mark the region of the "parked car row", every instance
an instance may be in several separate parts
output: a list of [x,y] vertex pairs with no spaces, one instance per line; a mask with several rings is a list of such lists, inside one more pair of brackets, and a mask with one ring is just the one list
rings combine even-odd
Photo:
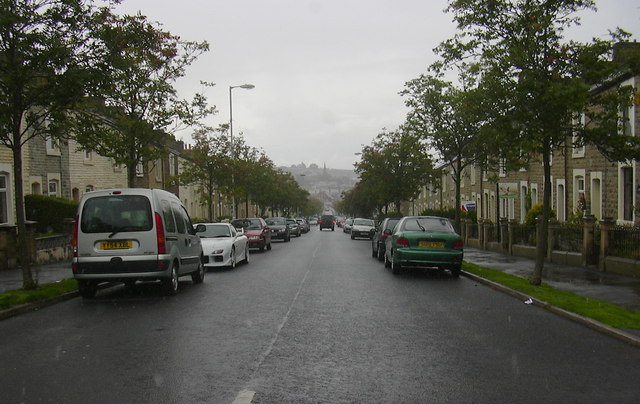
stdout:
[[121,282],[133,287],[137,281],[160,281],[165,294],[176,295],[179,284],[179,277],[189,275],[194,283],[203,283],[206,268],[222,267],[235,268],[239,262],[250,263],[250,249],[271,250],[272,239],[282,239],[288,242],[292,234],[298,236],[309,231],[309,224],[303,219],[269,218],[250,218],[234,220],[230,223],[201,223],[194,225],[180,199],[172,193],[156,189],[125,188],[95,191],[84,194],[80,202],[74,226],[72,244],[73,250],[72,271],[77,281],[80,295],[84,298],[94,298],[100,284],[106,282]]
[[410,267],[430,267],[442,270],[449,270],[454,278],[460,277],[463,257],[463,242],[461,236],[457,234],[449,219],[441,217],[429,216],[408,216],[400,218],[385,218],[377,226],[373,226],[373,221],[361,218],[349,219],[345,221],[344,226],[350,225],[351,239],[362,238],[370,238],[372,257],[384,262],[386,267],[391,269],[393,273],[397,274]]

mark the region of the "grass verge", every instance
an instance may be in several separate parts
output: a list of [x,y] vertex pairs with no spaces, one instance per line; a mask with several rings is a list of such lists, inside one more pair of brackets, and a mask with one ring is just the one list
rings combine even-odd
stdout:
[[499,271],[486,268],[466,262],[463,265],[463,270],[513,289],[550,304],[572,312],[595,320],[615,328],[628,329],[640,329],[640,311],[635,311],[607,302],[578,295],[574,293],[557,289],[545,283],[540,286],[530,285],[529,280]]
[[43,300],[58,296],[68,292],[76,291],[78,287],[76,279],[67,279],[67,280],[39,285],[37,289],[31,290],[24,290],[20,289],[8,291],[0,293],[0,309],[4,310],[10,308],[27,303]]

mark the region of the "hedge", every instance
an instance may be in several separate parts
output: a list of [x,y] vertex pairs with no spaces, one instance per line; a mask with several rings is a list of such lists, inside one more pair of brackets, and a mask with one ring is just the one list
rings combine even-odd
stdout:
[[59,233],[63,231],[63,219],[68,218],[75,218],[78,206],[78,203],[64,198],[56,198],[43,195],[34,195],[30,194],[25,196],[25,211],[27,220],[37,221],[36,231],[39,233],[49,233],[54,232]]

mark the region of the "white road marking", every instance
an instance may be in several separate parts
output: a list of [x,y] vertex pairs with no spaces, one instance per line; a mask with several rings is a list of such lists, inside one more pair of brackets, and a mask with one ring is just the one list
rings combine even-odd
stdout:
[[241,390],[235,399],[232,404],[250,404],[255,394],[255,392],[254,391],[246,390]]

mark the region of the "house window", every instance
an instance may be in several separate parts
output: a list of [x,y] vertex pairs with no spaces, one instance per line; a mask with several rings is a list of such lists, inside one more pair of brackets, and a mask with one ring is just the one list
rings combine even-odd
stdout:
[[8,215],[9,210],[8,207],[8,203],[9,199],[7,195],[8,193],[8,176],[4,173],[0,173],[0,223],[8,223],[9,220]]
[[143,177],[144,175],[144,166],[142,162],[139,162],[136,166],[136,176],[139,177]]
[[506,177],[506,159],[500,159],[499,166],[499,176],[502,177]]
[[162,167],[163,161],[160,159],[158,159],[155,165],[155,177],[157,182],[161,182],[162,180]]
[[557,184],[556,201],[556,205],[557,209],[556,216],[559,221],[566,221],[565,208],[565,185],[564,180],[558,180]]
[[172,176],[176,175],[175,174],[175,155],[170,153],[169,156],[169,174]]
[[[620,116],[622,128],[622,134],[626,136],[635,136],[635,109],[633,105],[622,107],[620,111]],[[623,83],[624,86],[634,86],[634,79],[630,79]]]
[[630,167],[623,167],[621,170],[621,176],[622,186],[621,190],[622,202],[622,219],[625,221],[633,221],[633,169]]
[[[572,139],[572,158],[583,158],[585,155],[585,146],[581,142],[580,138],[575,130]],[[578,119],[574,119],[574,127],[579,129],[583,129],[585,125],[585,113],[581,114]]]
[[48,184],[48,195],[51,197],[57,197],[58,195],[58,180],[50,180]]
[[470,169],[470,183],[471,185],[475,185],[476,183],[476,170],[475,166],[471,166]]
[[92,162],[92,151],[88,150],[86,150],[84,151],[84,155],[83,162],[86,164],[91,164]]
[[59,140],[52,137],[46,137],[46,153],[47,155],[60,156],[60,151]]

